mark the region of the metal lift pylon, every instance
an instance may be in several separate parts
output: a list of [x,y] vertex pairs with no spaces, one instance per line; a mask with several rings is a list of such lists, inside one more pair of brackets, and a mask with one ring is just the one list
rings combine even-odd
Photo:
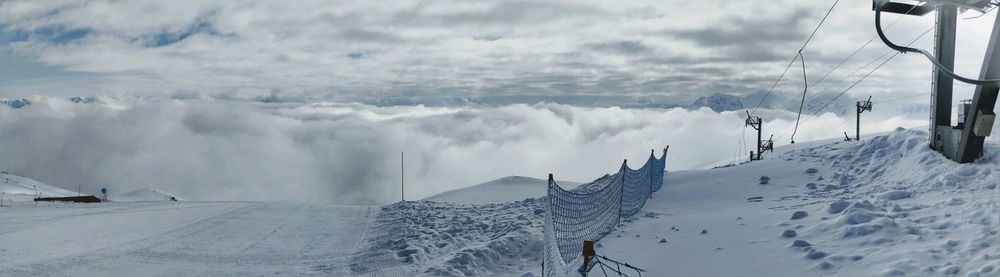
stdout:
[[[1000,39],[1000,16],[996,16],[978,80],[974,80],[954,74],[955,50],[955,33],[959,8],[984,11],[993,3],[983,0],[921,0],[922,5],[914,5],[883,0],[875,0],[873,8],[876,12],[876,28],[882,41],[891,48],[903,52],[921,52],[934,63],[932,79],[932,90],[929,129],[930,147],[957,163],[970,163],[983,155],[984,141],[991,133],[995,116],[994,109],[1000,89],[1000,64],[1000,48],[997,44]],[[889,41],[882,31],[880,23],[880,12],[886,12],[913,15],[923,15],[936,10],[935,46],[933,55],[922,50],[896,45]],[[951,107],[954,79],[976,85],[975,94],[965,113],[960,126],[951,126]]]
[[856,119],[856,136],[855,140],[860,142],[860,118],[861,114],[865,111],[871,111],[872,107],[871,96],[869,96],[868,100],[864,101],[858,101],[856,105],[857,110]]
[[762,155],[763,149],[761,137],[762,129],[762,121],[761,117],[757,117],[750,115],[749,111],[746,112],[748,117],[745,122],[746,126],[750,126],[757,131],[757,140],[756,152],[751,151],[750,156],[750,161],[762,160]]

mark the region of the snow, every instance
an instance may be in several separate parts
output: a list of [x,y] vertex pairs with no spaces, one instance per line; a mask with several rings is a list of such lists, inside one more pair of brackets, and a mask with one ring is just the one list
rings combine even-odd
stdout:
[[[659,215],[654,218],[640,218],[627,223],[601,242],[599,253],[650,270],[651,275],[676,276],[995,276],[1000,263],[1000,239],[995,235],[1000,223],[995,185],[1000,177],[991,174],[998,166],[998,145],[988,140],[988,155],[973,164],[955,164],[928,148],[924,130],[898,130],[859,142],[817,142],[781,149],[764,161],[713,170],[674,172],[665,176],[665,188],[651,199],[643,211]],[[767,184],[760,184],[762,174],[769,177]],[[666,238],[667,244],[652,244]],[[704,228],[709,234],[699,234]]]
[[[1000,175],[992,175],[1000,163],[1000,144],[988,139],[986,156],[971,164],[955,164],[928,148],[925,130],[899,130],[853,142],[834,140],[795,143],[765,154],[764,160],[731,167],[670,172],[664,175],[664,187],[649,198],[642,210],[597,243],[597,253],[645,269],[650,276],[997,276],[1000,265],[1000,208],[996,188]],[[253,202],[109,202],[94,204],[53,203],[36,206],[19,203],[0,211],[0,276],[208,275],[213,276],[275,275],[292,276],[538,276],[544,237],[541,226],[545,215],[537,189],[544,189],[544,180],[522,177],[509,177],[435,196],[425,201],[406,202],[380,207],[349,207],[291,203]],[[0,183],[2,192],[30,197],[35,190],[54,195],[75,193],[4,173],[0,176],[17,182]],[[157,198],[170,194],[149,189],[135,194]]]
[[4,203],[5,206],[15,205],[32,202],[36,195],[43,197],[56,197],[75,196],[79,193],[45,184],[28,178],[6,173],[8,172],[0,172],[0,193],[3,193]]
[[363,256],[352,269],[352,274],[380,276],[519,276],[539,272],[542,246],[542,221],[544,213],[537,198],[500,204],[466,205],[425,201],[397,203],[383,208],[371,230],[375,230]]
[[[490,204],[512,202],[529,198],[535,198],[545,196],[547,188],[547,180],[521,176],[509,176],[484,183],[460,189],[444,192],[440,194],[429,197],[424,200],[464,204]],[[580,183],[564,181],[557,181],[560,185],[567,189],[571,189],[580,185]]]
[[183,200],[175,195],[157,189],[151,188],[141,189],[130,192],[125,194],[113,196],[109,196],[111,201],[183,201]]
[[256,276],[267,275],[318,276],[347,275],[350,271],[344,266],[337,267],[332,265],[347,265],[364,243],[366,234],[378,207],[340,207],[285,203],[213,202],[107,202],[99,204],[64,204],[40,207],[28,206],[8,208],[0,212],[0,246],[0,276],[192,276]]

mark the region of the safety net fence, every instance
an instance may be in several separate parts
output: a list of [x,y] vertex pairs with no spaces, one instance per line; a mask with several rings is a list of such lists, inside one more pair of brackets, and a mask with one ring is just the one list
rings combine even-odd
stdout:
[[572,190],[563,189],[549,176],[547,196],[543,202],[545,207],[544,234],[543,276],[567,276],[574,271],[567,265],[572,265],[582,252],[582,241],[587,240],[597,241],[614,230],[620,223],[622,218],[627,218],[636,215],[655,191],[662,187],[667,147],[659,159],[652,152],[645,164],[638,169],[630,169],[625,161],[617,173],[605,176]]

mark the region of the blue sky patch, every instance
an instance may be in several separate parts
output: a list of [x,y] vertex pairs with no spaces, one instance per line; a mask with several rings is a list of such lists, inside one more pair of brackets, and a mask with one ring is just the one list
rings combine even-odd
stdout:
[[10,30],[5,28],[0,31],[0,44],[6,44],[27,41],[31,39],[35,39],[47,41],[53,44],[60,45],[67,44],[82,39],[91,33],[91,30],[83,28],[79,29],[67,29],[60,27],[45,27],[32,30],[16,29]]

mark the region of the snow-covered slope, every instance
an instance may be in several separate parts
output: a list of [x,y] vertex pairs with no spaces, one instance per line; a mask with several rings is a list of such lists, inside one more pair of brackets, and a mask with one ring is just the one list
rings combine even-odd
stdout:
[[145,189],[141,189],[137,190],[124,194],[115,196],[110,198],[114,201],[182,201],[184,200],[170,193],[165,192],[158,189],[149,188]]
[[991,141],[987,145],[990,154],[973,164],[955,164],[928,148],[925,131],[920,130],[899,130],[858,142],[832,142],[793,149],[763,161],[714,170],[675,172],[666,176],[664,189],[646,203],[647,216],[627,223],[601,243],[600,253],[632,263],[662,276],[1000,276],[1000,238],[996,235],[1000,227],[1000,196],[995,188],[1000,178],[990,173],[998,169],[999,145]]
[[[535,198],[545,196],[547,187],[547,180],[521,176],[509,176],[484,183],[460,189],[445,192],[429,197],[423,200],[464,204],[486,204],[512,202],[529,198]],[[570,189],[580,185],[579,183],[564,181],[556,181],[565,188]]]
[[45,184],[31,179],[3,172],[0,172],[0,192],[5,193],[7,199],[13,199],[17,201],[30,201],[34,198],[36,193],[40,194],[43,197],[53,197],[74,196],[78,193],[71,191]]
[[24,206],[0,209],[0,272],[0,276],[351,276],[348,265],[365,243],[377,207],[340,207],[290,203],[242,202],[105,202],[98,204],[54,204],[50,206]]

